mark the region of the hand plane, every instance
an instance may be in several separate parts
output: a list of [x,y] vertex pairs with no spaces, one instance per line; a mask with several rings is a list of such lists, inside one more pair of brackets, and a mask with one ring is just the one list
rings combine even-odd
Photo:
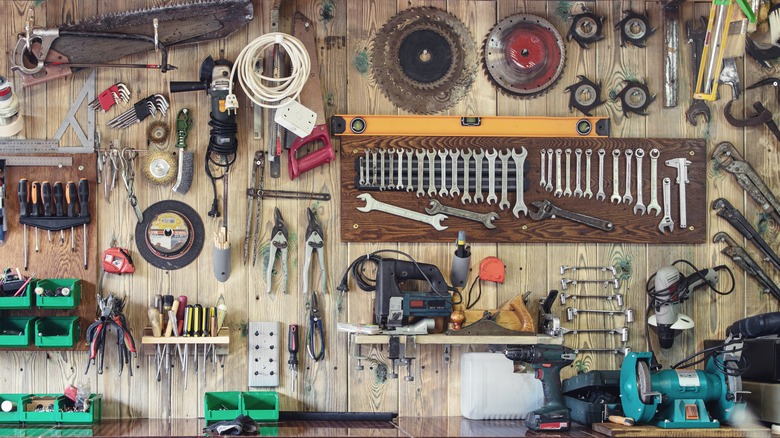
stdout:
[[[449,317],[452,311],[452,298],[449,292],[450,287],[444,279],[439,269],[435,265],[385,258],[378,262],[377,273],[374,320],[382,329],[399,327],[408,324],[410,317]],[[410,280],[419,280],[428,284],[424,287],[432,289],[427,291],[402,291],[399,286]]]

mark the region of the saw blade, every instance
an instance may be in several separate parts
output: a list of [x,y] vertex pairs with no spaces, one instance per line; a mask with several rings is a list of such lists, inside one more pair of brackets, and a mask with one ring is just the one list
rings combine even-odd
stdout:
[[538,16],[525,14],[517,14],[505,18],[495,25],[486,38],[483,50],[483,60],[486,73],[493,83],[506,94],[521,98],[532,98],[540,96],[552,88],[559,79],[564,69],[566,52],[563,38],[550,22]]
[[445,110],[462,98],[468,91],[473,82],[477,67],[476,46],[466,26],[454,16],[440,9],[429,7],[407,9],[391,18],[378,32],[371,44],[371,64],[373,77],[382,91],[395,105],[415,113],[430,114]]

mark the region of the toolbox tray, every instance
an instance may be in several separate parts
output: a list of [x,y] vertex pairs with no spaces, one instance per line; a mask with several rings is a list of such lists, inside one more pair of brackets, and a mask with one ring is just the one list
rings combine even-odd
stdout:
[[77,279],[47,279],[39,280],[35,282],[31,282],[31,287],[28,292],[33,291],[38,287],[53,290],[62,287],[68,287],[71,291],[70,296],[63,296],[49,297],[41,295],[36,295],[36,306],[40,308],[49,309],[72,309],[80,305],[81,301],[81,280]]
[[[33,329],[33,324],[37,317],[25,316],[5,316],[0,318],[0,348],[7,347],[27,347],[32,343]],[[9,330],[23,334],[2,334],[4,330]]]
[[73,347],[76,343],[79,332],[79,316],[67,316],[65,317],[47,317],[37,320],[35,324],[35,345],[41,348],[64,348]]
[[[563,380],[562,385],[562,392],[564,404],[571,410],[570,416],[573,421],[589,426],[595,423],[604,421],[603,413],[605,405],[609,407],[610,414],[616,414],[620,404],[620,370],[613,370],[601,371],[597,370],[585,373]],[[598,390],[604,394],[600,395],[592,393]]]

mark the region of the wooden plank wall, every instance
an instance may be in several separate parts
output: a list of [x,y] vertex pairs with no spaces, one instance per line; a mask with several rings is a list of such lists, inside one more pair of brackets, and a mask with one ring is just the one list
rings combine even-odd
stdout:
[[[222,294],[228,300],[231,353],[214,372],[191,374],[187,391],[176,365],[173,378],[157,383],[152,358],[141,358],[133,376],[116,374],[116,357],[110,346],[103,376],[90,371],[91,390],[105,394],[104,416],[115,418],[166,417],[194,418],[203,415],[202,396],[204,391],[247,390],[247,322],[269,320],[306,325],[305,299],[299,294],[303,260],[306,206],[314,208],[325,230],[326,286],[313,275],[313,288],[329,292],[322,301],[327,349],[325,362],[313,363],[302,353],[301,372],[295,392],[285,369],[279,389],[283,409],[374,411],[396,411],[405,416],[459,415],[460,355],[477,348],[453,348],[451,361],[444,361],[442,346],[419,347],[411,382],[387,379],[386,346],[363,347],[367,359],[365,371],[355,371],[346,334],[336,333],[336,322],[371,322],[373,296],[355,289],[341,297],[335,289],[349,261],[378,249],[400,250],[449,272],[452,244],[413,244],[339,243],[339,165],[333,165],[310,172],[295,182],[266,178],[266,188],[332,192],[334,199],[329,202],[266,200],[263,207],[262,248],[256,267],[241,266],[246,204],[243,193],[251,168],[250,156],[265,145],[252,139],[249,102],[241,95],[239,160],[231,172],[232,274],[228,283],[217,283],[212,275],[211,240],[216,224],[205,216],[210,204],[210,184],[201,171],[208,132],[207,97],[203,92],[172,95],[170,120],[183,106],[193,110],[195,125],[188,142],[196,157],[194,186],[186,196],[173,195],[167,187],[152,186],[140,177],[135,183],[142,208],[163,199],[179,199],[193,206],[204,218],[207,237],[203,254],[189,267],[164,274],[137,257],[135,275],[106,279],[105,289],[129,295],[128,320],[138,339],[147,321],[145,311],[155,293],[187,294],[192,301],[210,305]],[[611,117],[613,137],[675,137],[706,138],[709,150],[720,141],[731,141],[778,191],[776,141],[764,127],[738,131],[722,121],[724,99],[712,106],[713,121],[694,128],[685,123],[684,112],[690,101],[690,47],[682,39],[680,106],[662,110],[662,40],[658,2],[604,0],[588,4],[606,18],[605,39],[586,50],[567,43],[567,66],[557,87],[540,98],[523,101],[498,93],[480,71],[469,94],[449,110],[448,114],[569,116],[564,88],[582,74],[601,81],[607,103],[596,110],[596,115]],[[533,13],[547,18],[565,35],[568,2],[518,1],[363,1],[329,0],[313,2],[284,1],[281,28],[289,30],[291,13],[297,8],[315,21],[326,113],[405,114],[380,93],[367,65],[371,39],[383,23],[399,11],[416,6],[430,5],[448,10],[466,23],[479,46],[496,21],[513,13]],[[722,256],[718,245],[536,244],[479,244],[472,245],[474,267],[484,256],[499,256],[507,266],[507,282],[498,286],[485,285],[481,306],[493,309],[520,292],[531,291],[532,303],[560,284],[559,265],[614,265],[620,268],[627,305],[635,310],[638,320],[631,325],[631,349],[644,351],[643,316],[646,304],[645,281],[656,269],[682,257],[704,268],[730,262]],[[705,339],[722,336],[725,328],[736,319],[761,312],[779,310],[776,300],[758,292],[757,284],[735,268],[736,292],[727,297],[701,292],[683,306],[682,312],[693,316],[698,327],[677,339],[674,350],[660,353],[661,363],[670,364],[701,348]],[[134,100],[166,89],[168,80],[195,80],[202,59],[209,55],[233,59],[248,41],[269,30],[269,0],[255,1],[255,20],[227,40],[173,49],[169,60],[180,68],[165,75],[137,70],[99,71],[98,91],[121,79],[131,87]],[[70,381],[82,379],[87,354],[80,352],[2,352],[0,382],[5,392],[60,392]],[[39,5],[32,1],[3,1],[0,40],[9,52],[23,27],[28,8],[35,6],[38,25],[52,25],[98,14],[168,4],[168,0],[48,0]],[[14,77],[26,119],[26,137],[52,136],[86,75],[80,74],[23,91]],[[115,244],[135,250],[133,239],[135,220],[120,184],[109,203],[99,199],[98,250]],[[271,296],[264,293],[269,238],[274,207],[280,207],[290,230],[289,295],[280,294],[277,276]],[[660,27],[645,49],[619,46],[618,35],[610,29],[629,8],[650,10],[651,23]],[[650,108],[650,117],[623,117],[618,103],[610,100],[626,78],[645,80],[659,98]],[[756,224],[761,216],[759,208],[738,189],[732,177],[708,167],[708,198],[726,197]],[[125,144],[143,148],[144,125],[117,132],[104,127],[115,112],[97,115],[104,147],[115,137]],[[583,354],[567,372],[618,367],[620,360],[610,355]],[[769,88],[746,91],[733,110],[737,114],[758,99],[773,109],[774,93]],[[747,85],[778,72],[761,70],[753,61],[739,61],[742,84]],[[708,13],[709,2],[684,2],[682,20]],[[581,328],[613,325],[613,320],[580,316],[572,323]],[[604,346],[604,339],[595,335],[566,340],[567,346]],[[709,236],[722,229],[742,241],[728,226],[708,212]],[[0,251],[0,267],[21,265],[20,255]],[[128,62],[156,62],[154,54],[131,56]],[[777,246],[777,226],[763,230],[769,242]],[[0,72],[11,76],[6,56],[0,58]]]

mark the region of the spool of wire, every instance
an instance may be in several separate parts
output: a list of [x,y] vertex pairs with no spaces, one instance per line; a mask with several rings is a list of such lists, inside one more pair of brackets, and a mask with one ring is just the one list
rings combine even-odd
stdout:
[[23,119],[20,113],[20,104],[11,84],[5,77],[0,76],[0,137],[10,137],[19,133],[23,127]]

